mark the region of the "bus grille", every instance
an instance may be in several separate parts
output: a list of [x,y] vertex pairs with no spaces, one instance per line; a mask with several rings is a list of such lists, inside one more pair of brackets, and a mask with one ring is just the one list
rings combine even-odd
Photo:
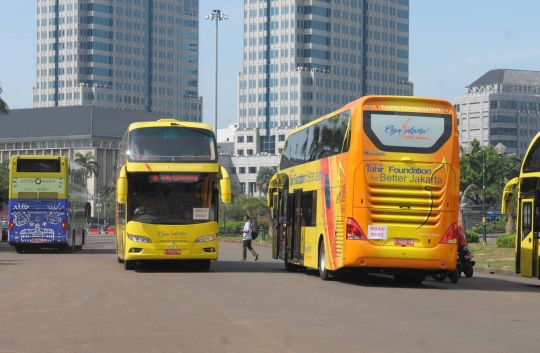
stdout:
[[375,185],[371,184],[368,188],[369,217],[372,223],[383,224],[421,225],[436,226],[440,220],[443,204],[445,187],[423,186],[401,186]]

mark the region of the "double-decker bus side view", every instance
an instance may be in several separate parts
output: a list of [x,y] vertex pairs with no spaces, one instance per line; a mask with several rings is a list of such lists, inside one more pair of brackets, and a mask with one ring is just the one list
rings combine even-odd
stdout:
[[198,266],[202,270],[208,270],[212,260],[218,260],[218,209],[220,192],[223,203],[231,203],[230,178],[224,167],[219,166],[216,141],[214,133],[208,124],[184,122],[167,118],[156,121],[133,123],[129,127],[120,145],[119,170],[117,177],[117,213],[116,250],[119,262],[124,264],[126,270],[133,270],[137,261],[156,260],[171,260],[188,261]]
[[513,208],[511,203],[516,201],[515,194],[517,194],[515,251],[515,261],[516,273],[529,278],[536,277],[540,280],[540,132],[533,139],[530,144],[522,164],[519,177],[514,178],[508,182],[504,189],[503,193],[501,213],[506,214],[510,213]]
[[12,156],[10,163],[8,226],[8,242],[20,253],[35,249],[48,248],[55,248],[64,249],[70,252],[81,250],[85,242],[85,217],[89,215],[89,208],[87,204],[87,190],[86,186],[87,174],[86,168],[61,156]]
[[287,271],[302,267],[318,269],[323,281],[343,272],[384,273],[393,275],[400,282],[422,283],[426,275],[447,272],[456,277],[457,238],[460,231],[458,224],[459,156],[457,122],[452,105],[444,100],[413,97],[367,96],[350,103],[336,111],[296,129],[287,138],[281,158],[279,169],[270,182],[268,202],[273,212],[276,236],[273,241],[273,258],[284,259]]

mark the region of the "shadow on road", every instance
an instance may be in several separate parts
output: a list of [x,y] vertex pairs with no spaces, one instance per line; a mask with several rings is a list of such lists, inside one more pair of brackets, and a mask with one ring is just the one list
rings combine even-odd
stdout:
[[[257,262],[221,261],[212,261],[210,270],[201,273],[272,273],[279,272],[283,268],[279,263]],[[163,261],[146,261],[146,262],[137,262],[136,272],[145,273],[160,273],[164,272],[168,273],[173,272],[200,272],[196,263],[197,262]]]
[[116,250],[115,249],[105,248],[93,248],[85,246],[84,246],[82,251],[79,253],[84,254],[116,254]]

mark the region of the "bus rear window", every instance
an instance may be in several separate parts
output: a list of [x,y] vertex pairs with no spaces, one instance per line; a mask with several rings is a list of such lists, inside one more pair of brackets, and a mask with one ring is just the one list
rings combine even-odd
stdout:
[[60,160],[42,159],[17,159],[17,172],[28,172],[51,173],[60,173]]
[[364,111],[364,128],[371,141],[382,151],[397,152],[405,152],[430,153],[436,151],[447,141],[451,134],[452,128],[452,116],[449,114],[413,114],[405,113]]

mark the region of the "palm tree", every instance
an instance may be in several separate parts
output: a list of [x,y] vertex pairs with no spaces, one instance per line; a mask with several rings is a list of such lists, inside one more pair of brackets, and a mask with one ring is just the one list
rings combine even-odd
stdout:
[[[1,96],[0,99],[0,115],[5,115],[9,114],[9,108],[7,104],[4,100],[1,99]],[[2,93],[2,89],[0,86],[0,94]]]
[[94,159],[93,153],[91,152],[87,152],[84,156],[80,153],[76,153],[76,157],[75,162],[76,162],[83,166],[87,169],[87,177],[91,177],[93,175],[97,176],[98,175],[99,165]]
[[276,168],[274,167],[261,167],[258,172],[256,181],[256,185],[259,191],[265,194],[267,194],[268,190],[269,182],[276,172]]

